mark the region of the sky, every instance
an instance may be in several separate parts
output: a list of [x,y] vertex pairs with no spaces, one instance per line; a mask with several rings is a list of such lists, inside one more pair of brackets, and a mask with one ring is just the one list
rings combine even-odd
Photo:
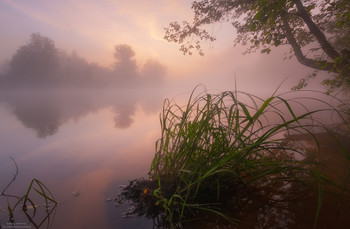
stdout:
[[128,1],[116,0],[62,0],[58,1],[36,0],[0,0],[0,27],[1,31],[0,42],[0,64],[6,62],[15,53],[19,46],[26,44],[32,33],[37,33],[50,38],[54,41],[57,48],[70,52],[74,51],[89,61],[109,68],[113,63],[113,56],[114,46],[118,44],[127,44],[133,47],[138,63],[142,64],[149,59],[154,59],[167,67],[167,83],[179,88],[179,92],[191,90],[196,84],[203,84],[209,88],[221,90],[233,89],[237,83],[238,88],[249,92],[266,91],[272,93],[284,81],[282,88],[288,90],[297,83],[299,79],[312,71],[296,62],[295,58],[287,61],[283,60],[285,49],[274,50],[270,55],[258,54],[243,55],[244,47],[234,47],[235,31],[229,23],[218,23],[211,26],[212,33],[218,38],[215,42],[203,43],[205,53],[204,57],[195,54],[191,56],[184,56],[179,50],[180,46],[174,43],[170,43],[163,39],[165,33],[164,28],[172,21],[192,20],[193,14],[190,0],[132,0]]

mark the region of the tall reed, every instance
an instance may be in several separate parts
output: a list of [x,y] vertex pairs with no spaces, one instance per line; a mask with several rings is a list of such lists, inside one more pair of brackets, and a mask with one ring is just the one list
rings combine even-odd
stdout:
[[[0,197],[3,197],[7,199],[7,208],[9,219],[9,221],[14,228],[16,224],[14,217],[14,213],[18,206],[21,206],[22,209],[27,218],[30,222],[35,228],[40,228],[46,221],[49,228],[50,222],[50,216],[55,208],[57,203],[53,195],[44,183],[37,179],[32,179],[29,185],[25,195],[21,196],[10,194],[6,193],[7,189],[13,184],[17,177],[18,173],[18,167],[16,162],[11,156],[10,158],[13,162],[15,166],[16,170],[15,174],[13,178],[0,193]],[[45,204],[45,217],[38,222],[35,222],[34,218],[36,214],[37,210],[37,206],[41,206],[36,204],[33,198],[33,192],[39,196],[42,201],[45,201],[44,206]],[[14,205],[11,205],[10,199],[14,199],[15,201]],[[32,208],[33,210],[32,214],[28,213],[28,209]],[[50,206],[52,207],[50,210]]]
[[[228,91],[216,94],[207,93],[205,89],[198,94],[198,86],[192,93],[186,105],[181,106],[170,100],[165,100],[160,118],[161,124],[161,137],[156,143],[156,152],[149,173],[149,178],[159,184],[153,193],[157,200],[156,204],[162,207],[173,226],[195,215],[199,212],[206,212],[223,217],[234,222],[234,218],[230,217],[224,211],[228,209],[239,212],[253,196],[259,196],[270,200],[283,199],[287,200],[291,192],[300,192],[301,196],[316,190],[318,197],[315,225],[322,205],[322,201],[325,184],[334,186],[338,190],[346,190],[342,186],[328,178],[323,174],[317,161],[306,160],[307,156],[305,150],[287,142],[285,136],[295,133],[310,135],[318,146],[317,131],[324,131],[332,135],[327,125],[316,116],[325,113],[336,116],[343,121],[348,117],[347,109],[340,110],[334,105],[316,97],[290,97],[291,93],[287,93],[279,96],[274,95],[264,100],[248,93]],[[305,101],[317,102],[321,105],[316,109],[308,109]],[[343,153],[350,160],[350,156],[343,146]],[[298,189],[304,186],[304,190]]]

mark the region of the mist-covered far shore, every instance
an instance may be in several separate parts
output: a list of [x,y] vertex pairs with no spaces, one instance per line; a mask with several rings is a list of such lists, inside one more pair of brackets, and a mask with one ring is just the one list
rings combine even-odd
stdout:
[[0,90],[13,89],[109,89],[131,87],[152,87],[162,85],[166,72],[166,67],[157,61],[149,59],[142,65],[138,64],[135,59],[135,53],[132,47],[126,44],[119,44],[115,46],[114,55],[115,60],[111,68],[102,67],[95,63],[90,63],[76,52],[69,53],[56,47],[53,40],[38,33],[33,33],[27,43],[19,47],[10,59],[5,63],[1,63],[0,76]]

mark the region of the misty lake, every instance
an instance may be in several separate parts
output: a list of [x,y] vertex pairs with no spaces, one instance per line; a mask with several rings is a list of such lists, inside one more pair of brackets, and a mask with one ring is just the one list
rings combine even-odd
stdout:
[[[25,91],[14,91],[0,94],[0,118],[1,122],[0,137],[0,184],[1,190],[10,182],[15,173],[16,169],[10,157],[14,158],[18,166],[19,172],[16,180],[6,192],[19,196],[24,194],[32,178],[36,178],[43,182],[50,190],[59,203],[50,219],[51,228],[152,228],[152,222],[142,218],[125,219],[121,217],[126,207],[115,207],[113,200],[119,190],[119,185],[126,184],[129,180],[146,176],[152,159],[154,155],[154,144],[159,135],[159,113],[163,99],[162,95],[153,91],[104,91],[39,91],[35,92]],[[8,220],[6,198],[2,198],[0,204],[0,222],[3,227]],[[28,223],[26,216],[15,216],[15,222],[20,223]],[[39,207],[38,212],[45,211]],[[42,216],[38,215],[38,222]]]
[[[66,228],[153,228],[153,221],[142,217],[128,218],[122,218],[127,206],[115,206],[114,198],[118,195],[120,185],[125,185],[131,180],[142,177],[147,177],[151,162],[154,156],[155,144],[160,135],[160,128],[159,117],[165,96],[162,91],[149,88],[142,90],[138,89],[98,90],[46,90],[30,91],[22,90],[4,91],[0,93],[0,118],[1,122],[0,137],[0,192],[10,183],[16,172],[16,168],[10,156],[17,162],[19,172],[17,178],[6,191],[7,194],[21,196],[25,194],[31,180],[35,178],[43,182],[53,194],[58,204],[50,216],[50,220],[45,220],[45,202],[39,198],[37,212],[33,220],[38,224],[43,221],[42,228],[51,228],[55,229]],[[283,211],[276,208],[260,208],[258,216],[246,215],[242,218],[250,223],[246,227],[264,228],[255,223],[256,219],[261,220],[274,228],[281,228],[280,225],[308,226],[312,225],[313,220],[304,225],[304,218],[314,219],[315,203],[311,202],[301,206],[297,205],[292,207],[296,212]],[[0,225],[5,227],[9,221],[6,198],[0,198]],[[15,222],[28,228],[34,228],[27,217],[18,208],[14,216]],[[333,206],[321,213],[321,223],[326,215],[335,218]],[[342,158],[334,162],[336,167],[347,161]],[[308,209],[306,214],[298,209]],[[341,218],[347,222],[346,217],[343,213]],[[202,224],[195,228],[204,228]],[[324,142],[326,146],[330,147],[329,143]]]

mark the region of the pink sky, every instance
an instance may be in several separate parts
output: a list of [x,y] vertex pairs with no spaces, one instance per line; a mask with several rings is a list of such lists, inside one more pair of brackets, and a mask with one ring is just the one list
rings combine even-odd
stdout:
[[252,92],[258,90],[272,91],[286,78],[285,89],[287,90],[297,83],[301,77],[313,71],[302,66],[294,60],[282,61],[284,51],[280,50],[273,51],[270,55],[263,55],[258,53],[242,56],[243,47],[233,47],[235,32],[229,23],[217,23],[210,28],[217,37],[217,41],[210,43],[202,43],[206,54],[203,58],[198,55],[184,56],[179,50],[179,45],[163,40],[164,28],[172,21],[181,20],[191,20],[193,14],[190,8],[190,1],[182,0],[132,0],[128,1],[116,0],[63,0],[57,1],[35,0],[0,0],[0,26],[2,33],[0,40],[1,47],[0,64],[11,58],[19,46],[27,42],[31,33],[37,32],[54,40],[56,47],[70,52],[75,51],[90,62],[94,62],[109,68],[113,62],[113,52],[115,44],[130,44],[135,51],[138,63],[142,64],[149,58],[157,60],[167,67],[169,83],[180,87],[185,82],[186,86],[183,90],[189,90],[199,83],[204,83],[208,88],[223,89],[234,89],[235,76],[240,89]]

